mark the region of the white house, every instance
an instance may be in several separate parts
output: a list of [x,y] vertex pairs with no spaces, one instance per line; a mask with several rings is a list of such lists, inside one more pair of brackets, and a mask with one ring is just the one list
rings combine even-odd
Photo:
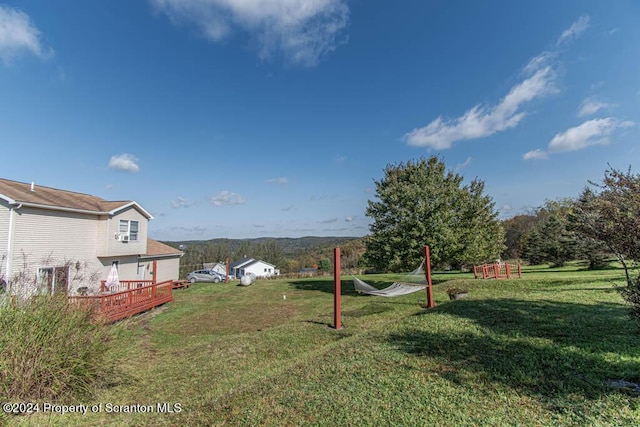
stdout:
[[219,263],[203,263],[203,267],[204,269],[216,272],[224,276],[226,276],[226,267],[223,263],[217,262]]
[[251,258],[243,258],[237,261],[236,261],[230,265],[231,274],[234,274],[236,278],[240,278],[245,275],[252,273],[256,275],[256,277],[270,277],[280,274],[273,264]]
[[114,263],[118,268],[120,280],[153,279],[153,262],[157,264],[155,281],[178,280],[179,260],[184,253],[147,237],[148,224],[152,217],[144,208],[134,201],[109,201],[90,195],[8,180],[0,178],[0,281],[5,291],[24,297],[39,292],[60,292],[75,295],[80,287],[87,287],[90,293],[97,291]]

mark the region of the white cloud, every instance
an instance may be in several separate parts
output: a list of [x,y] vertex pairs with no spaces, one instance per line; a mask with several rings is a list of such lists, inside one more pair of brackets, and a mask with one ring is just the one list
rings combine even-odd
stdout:
[[535,149],[524,154],[523,159],[526,160],[531,160],[531,159],[535,160],[542,159],[546,159],[548,156],[546,152],[542,150],[538,149]]
[[246,203],[241,195],[225,190],[217,194],[210,197],[210,202],[215,206],[234,205],[238,205]]
[[615,105],[603,102],[598,100],[594,97],[591,97],[584,99],[580,106],[578,113],[578,117],[582,117],[592,115],[603,109],[614,107]]
[[111,169],[123,171],[125,172],[136,173],[139,171],[138,159],[134,156],[130,154],[124,153],[123,154],[117,155],[112,156],[108,164],[108,168]]
[[[527,113],[522,109],[527,103],[558,91],[554,84],[556,75],[553,62],[557,61],[558,51],[543,51],[543,52],[531,59],[523,69],[524,79],[510,89],[509,93],[496,105],[488,105],[478,104],[466,111],[462,116],[452,119],[447,119],[440,116],[426,126],[414,129],[403,136],[409,145],[432,148],[438,150],[450,148],[454,142],[488,137],[494,134],[517,126],[525,117]],[[563,32],[557,42],[557,46],[565,45],[581,35],[589,27],[589,16],[582,16],[571,27]]]
[[345,0],[150,0],[157,10],[167,15],[174,24],[186,23],[195,25],[204,37],[214,42],[219,42],[230,36],[236,29],[250,34],[252,44],[258,45],[258,55],[263,61],[281,53],[289,63],[305,66],[315,66],[322,57],[336,48],[340,34],[347,27],[349,19],[349,9]]
[[182,197],[178,197],[177,199],[171,202],[171,207],[176,208],[182,208],[180,207],[186,208],[191,207],[194,203]]
[[52,56],[54,53],[53,49],[44,47],[41,41],[41,32],[33,25],[29,16],[20,10],[6,6],[0,5],[0,57],[5,64],[9,64],[22,52],[26,51],[31,53],[42,59],[46,59]]
[[280,177],[278,178],[273,178],[266,181],[269,183],[283,185],[289,184],[288,183],[288,179],[285,177]]
[[356,219],[352,216],[347,216],[345,219],[346,222],[352,222]]
[[581,36],[588,28],[590,25],[590,16],[584,15],[577,19],[571,26],[571,27],[563,32],[559,38],[556,43],[557,46],[560,46],[570,42]]
[[555,135],[549,144],[548,148],[549,152],[562,152],[579,150],[590,146],[600,144],[602,145],[610,143],[609,136],[618,129],[633,126],[635,123],[628,121],[622,121],[609,117],[607,118],[600,118],[587,121],[577,126]]
[[345,156],[338,156],[334,158],[334,161],[337,163],[342,163],[346,161],[347,159],[347,157]]
[[563,132],[556,134],[550,142],[546,151],[539,149],[528,152],[523,156],[524,160],[535,159],[542,159],[547,158],[550,153],[577,151],[595,145],[607,145],[610,141],[610,137],[615,131],[636,125],[631,121],[622,121],[611,117],[588,120],[575,127],[570,128]]
[[332,219],[322,220],[324,221],[319,221],[320,224],[325,224],[334,223],[338,221],[338,218],[330,218]]
[[471,162],[472,161],[472,157],[467,157],[467,159],[462,163],[456,165],[455,169],[456,171],[459,170],[466,168]]
[[526,113],[520,110],[523,104],[556,91],[554,84],[555,74],[550,66],[537,71],[530,77],[512,88],[499,104],[492,106],[476,105],[459,118],[448,120],[439,117],[425,127],[415,129],[404,136],[409,145],[429,147],[435,149],[446,149],[451,147],[453,142],[480,138],[489,136],[501,131],[514,127],[525,117]]

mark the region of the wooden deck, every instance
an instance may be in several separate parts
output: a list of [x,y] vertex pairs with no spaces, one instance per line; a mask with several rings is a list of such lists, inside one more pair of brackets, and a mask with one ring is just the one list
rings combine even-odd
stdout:
[[77,296],[69,297],[70,301],[75,303],[91,305],[95,306],[99,315],[107,322],[113,322],[145,311],[168,302],[173,302],[173,296],[172,291],[174,283],[173,279],[155,284],[151,281],[120,281],[120,287],[114,292],[104,292],[99,295]]
[[182,279],[183,280],[174,280],[173,283],[173,289],[176,289],[189,288],[190,284],[190,282],[186,280]]

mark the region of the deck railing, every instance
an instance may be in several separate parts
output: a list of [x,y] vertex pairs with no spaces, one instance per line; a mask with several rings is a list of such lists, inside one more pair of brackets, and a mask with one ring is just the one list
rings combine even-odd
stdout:
[[486,264],[474,266],[474,278],[482,277],[484,279],[500,279],[511,278],[517,275],[518,279],[522,277],[521,267],[520,264],[498,263]]
[[102,279],[101,284],[101,293],[111,293],[140,288],[142,287],[149,286],[153,284],[153,280],[119,280],[119,285],[115,286],[112,285],[111,287],[107,286],[106,281]]
[[[163,282],[155,284],[150,281],[121,281],[121,287],[125,289],[114,292],[102,293],[99,295],[75,296],[69,297],[70,301],[74,303],[91,305],[95,307],[99,316],[103,317],[106,322],[113,322],[147,310],[173,300],[172,290],[173,286],[173,280]],[[137,286],[148,284],[145,286]]]

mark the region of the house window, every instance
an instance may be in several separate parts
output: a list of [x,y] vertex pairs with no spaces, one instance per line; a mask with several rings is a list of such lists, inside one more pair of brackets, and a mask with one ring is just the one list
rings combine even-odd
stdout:
[[68,267],[43,267],[38,269],[38,286],[40,293],[51,295],[55,293],[67,293],[69,270],[68,272]]
[[130,240],[135,241],[139,240],[138,239],[138,228],[139,224],[138,221],[130,221],[129,228],[129,232]]
[[137,241],[138,239],[139,225],[139,221],[124,220],[120,220],[119,225],[119,232],[121,235],[125,235],[129,236],[128,241]]

